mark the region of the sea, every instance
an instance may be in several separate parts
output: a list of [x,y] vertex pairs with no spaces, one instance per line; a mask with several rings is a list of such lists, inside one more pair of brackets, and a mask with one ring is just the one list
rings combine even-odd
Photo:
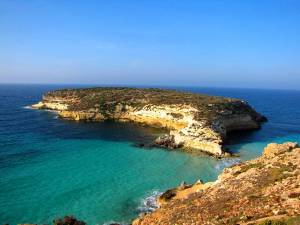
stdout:
[[190,92],[238,98],[245,100],[249,103],[259,112],[266,116],[268,120],[260,130],[254,131],[233,133],[225,147],[236,153],[238,157],[219,160],[205,155],[189,154],[182,151],[169,150],[158,148],[139,148],[139,143],[148,143],[165,131],[131,123],[105,122],[81,122],[69,121],[58,118],[55,112],[30,109],[28,106],[41,100],[42,94],[48,91],[62,88],[83,87],[76,85],[28,85],[0,84],[0,223],[16,224],[25,223],[50,224],[54,219],[68,215],[72,215],[88,224],[108,224],[112,222],[127,224],[141,213],[156,209],[155,196],[168,189],[179,185],[183,181],[191,184],[199,179],[206,181],[214,181],[224,168],[244,160],[252,159],[260,155],[267,144],[271,142],[281,143],[287,141],[300,142],[300,91],[284,90],[240,89],[188,87],[166,87]]

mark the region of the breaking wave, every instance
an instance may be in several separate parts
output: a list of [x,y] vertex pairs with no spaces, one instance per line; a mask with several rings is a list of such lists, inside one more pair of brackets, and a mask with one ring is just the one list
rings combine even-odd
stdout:
[[26,109],[34,109],[30,106],[24,106],[21,108]]
[[128,223],[118,222],[114,221],[111,221],[103,223],[103,225],[128,225]]
[[235,165],[241,162],[241,159],[239,158],[235,158],[231,159],[223,159],[218,162],[215,166],[215,169],[219,171],[221,171],[225,168]]
[[141,213],[145,213],[152,212],[158,208],[157,198],[163,193],[158,191],[154,191],[150,194],[151,195],[143,199],[142,200],[140,206],[138,207],[138,211]]

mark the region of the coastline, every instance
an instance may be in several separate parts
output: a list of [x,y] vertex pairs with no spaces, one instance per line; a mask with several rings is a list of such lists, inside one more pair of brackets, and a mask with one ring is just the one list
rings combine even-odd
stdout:
[[[142,214],[130,223],[132,225],[171,225],[178,224],[193,225],[197,224],[206,225],[278,225],[298,225],[300,221],[300,148],[297,143],[289,142],[281,144],[271,143],[265,147],[262,156],[255,159],[239,163],[230,167],[224,169],[216,181],[204,183],[200,180],[190,185],[183,183],[177,187],[168,190],[163,193],[157,193],[149,199],[145,199],[145,205],[152,204],[152,209]],[[72,216],[67,216],[53,220],[53,225],[86,225],[86,223]],[[124,223],[116,222],[111,221],[103,224],[108,225],[124,225]],[[157,208],[155,204],[159,204]]]
[[226,139],[229,132],[239,130],[238,131],[259,129],[262,123],[268,120],[265,117],[258,113],[249,105],[242,100],[188,93],[159,89],[107,88],[95,88],[91,89],[69,89],[50,92],[43,96],[43,100],[31,107],[38,109],[47,109],[56,110],[61,118],[78,121],[101,121],[106,120],[129,121],[155,127],[159,127],[169,129],[168,133],[157,138],[153,144],[172,149],[180,148],[190,151],[200,151],[218,157],[225,157],[230,156],[230,152],[224,150],[223,143]]
[[214,182],[203,183],[200,181],[190,185],[183,183],[178,187],[168,190],[158,197],[159,208],[153,212],[141,216],[132,222],[132,225],[165,224],[163,225],[180,224],[242,224],[246,225],[255,224],[280,224],[284,225],[289,224],[296,225],[300,223],[300,149],[297,143],[288,142],[283,144],[278,144],[272,143],[265,147],[262,156],[252,160],[243,162],[225,169]]

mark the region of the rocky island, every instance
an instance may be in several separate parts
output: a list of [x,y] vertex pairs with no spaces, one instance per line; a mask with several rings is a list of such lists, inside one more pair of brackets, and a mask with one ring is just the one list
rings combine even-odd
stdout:
[[200,94],[186,93],[178,91],[153,88],[117,88],[100,87],[98,88],[74,89],[67,89],[52,91],[44,95],[42,101],[31,106],[34,108],[56,110],[61,118],[73,120],[96,121],[111,120],[135,122],[157,127],[167,128],[170,132],[155,139],[155,144],[169,148],[181,148],[187,150],[192,150],[201,151],[219,157],[226,155],[223,144],[227,137],[229,132],[240,130],[259,129],[262,122],[266,121],[266,118],[254,110],[250,105],[243,101],[238,99],[204,95]]

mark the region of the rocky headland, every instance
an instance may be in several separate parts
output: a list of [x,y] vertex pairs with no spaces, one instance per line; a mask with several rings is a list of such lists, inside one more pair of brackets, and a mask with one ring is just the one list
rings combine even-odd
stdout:
[[250,105],[243,101],[238,99],[220,97],[181,92],[172,90],[168,90],[148,88],[90,88],[86,89],[68,89],[52,91],[44,95],[42,101],[31,106],[34,108],[56,110],[61,118],[73,120],[94,121],[112,120],[136,122],[151,126],[167,128],[169,133],[161,136],[155,140],[155,144],[169,148],[181,148],[186,150],[201,151],[219,157],[227,155],[223,145],[226,140],[229,132],[239,130],[248,130],[260,128],[262,122],[266,121],[266,118],[254,110]]
[[265,148],[262,156],[256,159],[239,164],[225,169],[215,182],[205,183],[198,181],[194,184],[190,185],[182,184],[178,187],[167,191],[158,198],[158,202],[160,206],[156,211],[142,216],[134,221],[132,225],[222,225],[220,224],[233,225],[296,225],[300,225],[300,149],[297,144],[288,142],[283,144],[270,144]]

